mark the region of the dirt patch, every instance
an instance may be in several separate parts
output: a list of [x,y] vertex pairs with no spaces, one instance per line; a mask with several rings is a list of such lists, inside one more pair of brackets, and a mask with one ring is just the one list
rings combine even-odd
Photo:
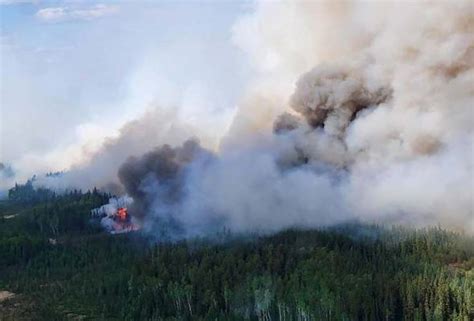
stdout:
[[29,321],[36,320],[36,316],[37,314],[32,301],[26,298],[22,295],[15,294],[11,292],[5,291],[0,291],[0,321]]
[[0,302],[2,302],[12,298],[16,295],[15,294],[11,292],[7,291],[0,291]]

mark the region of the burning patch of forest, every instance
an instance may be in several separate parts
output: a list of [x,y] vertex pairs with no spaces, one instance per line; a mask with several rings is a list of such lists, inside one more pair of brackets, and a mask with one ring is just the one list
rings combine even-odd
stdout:
[[136,231],[140,229],[139,223],[130,214],[127,206],[132,202],[131,198],[127,197],[123,197],[119,198],[110,198],[109,203],[97,208],[93,209],[91,212],[92,217],[100,220],[100,225],[110,233],[113,234],[127,233],[132,231]]

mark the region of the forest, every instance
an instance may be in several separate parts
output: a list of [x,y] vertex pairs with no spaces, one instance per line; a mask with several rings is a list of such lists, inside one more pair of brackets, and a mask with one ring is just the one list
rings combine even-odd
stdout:
[[369,320],[444,320],[465,321],[474,320],[474,238],[469,235],[436,227],[417,229],[378,226],[353,223],[328,228],[312,229],[290,229],[267,235],[236,235],[226,230],[210,237],[170,242],[151,239],[138,231],[119,235],[109,235],[91,218],[90,210],[107,202],[111,196],[95,189],[91,191],[70,191],[60,195],[45,189],[34,189],[31,181],[24,185],[18,185],[9,191],[9,199],[0,202],[0,291],[10,291],[14,296],[0,302],[0,320],[168,320],[260,320],[264,321]]

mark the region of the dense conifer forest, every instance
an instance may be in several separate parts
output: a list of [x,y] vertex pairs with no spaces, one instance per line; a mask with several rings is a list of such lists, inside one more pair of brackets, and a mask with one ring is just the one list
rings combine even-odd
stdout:
[[160,242],[135,232],[119,235],[108,235],[91,219],[90,210],[107,202],[110,196],[95,190],[86,192],[74,191],[61,195],[45,190],[36,190],[29,184],[14,187],[9,194],[9,200],[0,202],[0,291],[10,291],[14,296],[0,302],[0,320],[236,320],[288,321],[345,320],[440,320],[468,321],[474,319],[474,239],[470,236],[436,227],[419,230],[393,227],[387,228],[354,224],[318,230],[287,230],[271,235],[260,236],[256,235],[237,236],[225,231],[209,239],[184,240],[179,242]]

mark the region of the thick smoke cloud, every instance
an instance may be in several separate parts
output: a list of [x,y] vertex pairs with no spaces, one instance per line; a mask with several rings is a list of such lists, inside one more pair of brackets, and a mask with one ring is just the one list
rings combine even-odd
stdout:
[[35,184],[48,187],[58,191],[75,188],[88,189],[94,186],[113,193],[120,193],[124,191],[117,176],[117,172],[122,163],[130,156],[142,154],[158,145],[167,143],[175,145],[183,142],[196,132],[193,128],[179,120],[177,115],[172,109],[154,108],[146,112],[138,119],[131,121],[122,127],[118,136],[105,141],[99,150],[90,153],[85,147],[82,154],[87,160],[80,163],[58,177],[44,177],[38,178]]
[[187,175],[192,163],[202,162],[206,163],[212,158],[212,154],[201,147],[196,140],[187,140],[179,147],[174,148],[169,145],[164,145],[149,152],[140,157],[131,157],[120,167],[118,174],[120,181],[124,187],[127,194],[131,196],[134,201],[131,210],[135,217],[139,217],[144,220],[146,229],[154,227],[162,228],[163,232],[170,236],[182,232],[183,223],[175,213],[180,211],[181,204],[186,197]]
[[222,131],[223,124],[212,128],[219,116],[214,116],[213,120],[201,125],[183,118],[182,111],[178,106],[158,106],[154,104],[138,118],[130,121],[120,128],[118,134],[114,137],[108,137],[97,147],[92,148],[86,144],[81,147],[78,153],[78,161],[67,170],[60,169],[62,173],[60,177],[52,177],[38,176],[34,183],[37,186],[43,186],[60,192],[77,188],[85,190],[95,187],[114,194],[122,194],[124,190],[117,174],[119,168],[128,157],[140,155],[162,144],[178,145],[192,137],[198,136],[203,146],[214,150],[217,139],[208,133],[212,132],[215,134]]
[[[291,114],[278,118],[273,129],[280,135],[279,159],[292,166],[298,165],[319,168],[322,162],[345,176],[333,190],[344,195],[339,201],[344,201],[350,214],[362,220],[409,224],[417,226],[437,223],[470,231],[474,229],[473,204],[473,130],[474,124],[472,83],[474,78],[474,20],[472,3],[458,1],[450,3],[386,3],[380,4],[343,3],[335,5],[324,3],[288,3],[277,5],[261,3],[255,14],[246,20],[254,23],[257,19],[259,32],[252,38],[246,23],[240,26],[240,38],[250,53],[257,47],[278,57],[274,73],[290,76],[301,73],[295,89],[287,92]],[[250,108],[243,108],[240,121],[254,122]],[[285,22],[285,30],[275,27],[275,21]],[[285,47],[279,39],[291,39],[291,45]],[[322,62],[314,68],[306,64]],[[275,105],[274,110],[281,110],[281,105]],[[307,39],[305,35],[311,35],[315,40]]]
[[[351,220],[418,226],[436,223],[473,232],[473,100],[474,40],[471,32],[474,27],[472,4],[460,2],[452,4],[416,4],[373,6],[354,4],[340,5],[297,3],[259,6],[255,14],[238,25],[237,32],[244,33],[258,19],[258,37],[277,58],[274,69],[263,67],[262,78],[256,85],[261,91],[246,98],[222,147],[220,154],[205,166],[192,163],[188,164],[185,178],[180,178],[181,199],[173,209],[173,213],[187,234],[206,232],[217,223],[235,230],[253,230],[270,231],[289,226],[320,226]],[[298,72],[302,74],[296,82],[296,87],[280,99],[286,85],[265,85],[267,75],[288,76],[289,81]],[[141,179],[143,195],[135,195],[137,199],[145,198],[164,201],[161,190]],[[315,39],[326,43],[298,43],[299,33],[315,30]],[[287,21],[296,16],[302,19],[297,23],[289,23],[289,30],[272,29],[275,20]],[[332,39],[318,32],[330,27],[341,32]],[[286,49],[276,35],[292,39],[293,52]],[[292,63],[302,55],[302,61],[324,62],[311,69],[306,63]],[[347,42],[342,35],[351,34],[353,30],[361,32],[362,36],[352,35]],[[401,11],[405,20],[399,21]]]
[[472,3],[459,1],[450,3],[331,3],[291,2],[258,4],[254,12],[237,23],[234,32],[234,41],[252,57],[260,75],[243,99],[229,131],[222,141],[220,150],[214,155],[192,142],[176,147],[164,146],[125,163],[119,171],[121,182],[134,201],[132,214],[140,218],[145,231],[158,236],[168,231],[175,237],[186,237],[211,233],[223,227],[236,231],[256,231],[269,232],[291,226],[307,227],[324,226],[352,220],[413,226],[438,224],[474,233],[474,151],[473,81],[474,77],[474,9]]
[[141,158],[133,157],[129,158],[119,169],[118,174],[120,181],[128,194],[136,200],[135,205],[135,213],[145,215],[150,209],[150,204],[156,197],[147,198],[150,189],[154,190],[159,189],[160,200],[162,203],[175,204],[182,201],[183,193],[183,186],[186,184],[185,179],[185,168],[198,157],[205,157],[210,154],[206,150],[202,149],[197,141],[191,140],[187,140],[182,146],[173,148],[169,145],[164,145],[144,154]]
[[327,66],[322,65],[303,75],[296,84],[296,92],[292,95],[290,103],[295,111],[303,115],[310,126],[315,127],[324,126],[326,132],[332,135],[342,137],[346,128],[355,117],[357,112],[380,104],[388,99],[390,95],[390,89],[376,84],[371,87],[367,80],[364,78],[362,73],[354,70],[348,70],[342,67]]

